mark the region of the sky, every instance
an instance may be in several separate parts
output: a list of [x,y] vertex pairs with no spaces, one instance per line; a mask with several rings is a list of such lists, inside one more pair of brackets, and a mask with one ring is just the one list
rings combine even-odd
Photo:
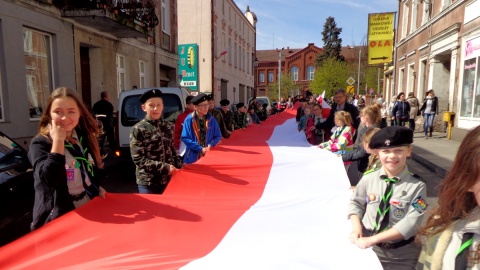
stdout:
[[329,16],[333,16],[338,27],[343,29],[339,37],[342,38],[342,46],[354,46],[365,45],[367,41],[367,35],[368,13],[396,12],[398,9],[398,0],[234,0],[238,7],[245,13],[248,4],[251,11],[257,15],[257,50],[264,50],[280,48],[305,48],[309,43],[313,43],[319,47],[323,47],[322,34],[324,24]]

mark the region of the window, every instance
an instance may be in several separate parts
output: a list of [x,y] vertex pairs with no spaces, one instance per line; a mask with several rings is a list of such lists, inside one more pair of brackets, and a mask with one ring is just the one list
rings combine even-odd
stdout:
[[314,78],[315,69],[314,66],[308,66],[307,68],[307,72],[306,76],[307,80],[313,80]]
[[291,70],[291,77],[292,81],[298,81],[298,67],[292,67]]
[[1,68],[0,71],[0,121],[5,120],[4,118],[4,114],[3,97],[2,85],[1,74]]
[[452,2],[452,0],[442,0],[442,10],[446,9],[446,7],[447,9],[449,5],[450,6]]
[[423,9],[422,20],[421,25],[424,25],[429,19],[431,3],[427,3],[426,1],[423,1]]
[[140,88],[145,88],[146,86],[146,82],[145,84],[146,79],[145,62],[143,61],[139,61],[139,76]]
[[472,117],[480,118],[480,92],[478,80],[480,75],[480,69],[478,69],[478,57],[469,59],[464,62],[464,74],[462,92],[461,112],[461,116],[466,117]]
[[415,71],[414,66],[413,64],[408,66],[408,72],[407,83],[407,87],[405,91],[407,95],[408,93],[409,92],[414,92],[414,84],[415,78],[414,73]]
[[265,82],[264,73],[265,72],[260,72],[259,75],[259,82],[264,83]]
[[268,82],[273,82],[274,80],[274,72],[272,71],[268,71]]
[[[405,83],[403,83],[405,72],[405,68],[403,67],[399,70],[398,87],[397,89],[403,89],[403,84]],[[400,92],[399,90],[397,94]]]
[[161,13],[162,27],[162,31],[167,34],[170,34],[170,1],[168,0],[162,0],[161,5]]
[[24,46],[24,57],[26,72],[26,82],[28,94],[29,110],[30,119],[39,119],[47,102],[50,92],[53,88],[51,49],[51,36],[45,33],[32,30],[33,29],[23,28]]
[[[141,95],[132,95],[125,97],[124,102],[123,100],[121,111],[118,113],[121,118],[121,122],[123,126],[129,127],[133,126],[140,121],[145,118],[145,112],[142,110],[140,101],[138,100]],[[168,121],[174,122],[177,118],[182,112],[182,104],[180,99],[177,94],[168,93],[164,93],[162,96],[164,107],[162,114],[162,118]]]
[[233,50],[234,58],[234,66],[236,69],[237,65],[237,61],[238,57],[237,59],[238,50],[238,46],[236,42],[235,41],[234,52]]
[[407,1],[405,1],[403,5],[402,14],[403,12],[402,19],[402,24],[401,39],[405,38],[407,33],[408,24],[409,6],[409,2]]
[[417,28],[417,17],[418,1],[413,1],[412,6],[412,10],[410,26],[410,33],[414,32]]
[[125,76],[126,72],[125,65],[125,60],[124,56],[120,55],[117,54],[116,58],[117,74],[117,92],[118,96],[120,95],[121,91],[125,90]]

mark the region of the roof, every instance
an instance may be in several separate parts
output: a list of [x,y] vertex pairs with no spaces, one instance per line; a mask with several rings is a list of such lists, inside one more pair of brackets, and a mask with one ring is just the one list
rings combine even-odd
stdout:
[[[271,50],[256,50],[256,58],[261,62],[271,62],[278,61],[278,57],[280,50],[278,49]],[[366,55],[366,47],[364,46],[355,47],[347,46],[343,46],[341,50],[341,54],[345,57],[345,60],[349,61],[353,60],[358,59],[359,48],[363,51],[362,55]],[[282,61],[284,61],[286,57],[288,57],[294,54],[311,46],[314,46],[319,49],[324,50],[321,48],[316,46],[312,42],[305,47],[306,48],[301,48],[291,49],[288,47],[282,51]]]

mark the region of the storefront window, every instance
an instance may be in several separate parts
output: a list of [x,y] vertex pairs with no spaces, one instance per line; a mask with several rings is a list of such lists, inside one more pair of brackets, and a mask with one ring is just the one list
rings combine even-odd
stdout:
[[471,117],[473,112],[474,100],[473,101],[474,93],[475,74],[476,68],[476,59],[474,58],[465,61],[464,66],[464,74],[462,94],[462,105],[461,116],[467,117]]
[[51,52],[50,54],[51,44],[50,45],[51,36],[47,34],[35,31],[31,29],[23,28],[24,44],[24,59],[26,71],[26,78],[29,106],[29,114],[31,119],[40,118],[52,88]]

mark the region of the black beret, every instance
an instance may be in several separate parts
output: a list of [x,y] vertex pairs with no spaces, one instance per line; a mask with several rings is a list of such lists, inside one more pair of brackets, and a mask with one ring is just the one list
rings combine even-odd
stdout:
[[139,101],[143,104],[149,99],[155,97],[162,97],[162,92],[160,90],[156,89],[152,89],[144,93],[140,96]]
[[207,97],[208,102],[209,101],[214,100],[214,98],[213,94],[208,94]]
[[220,105],[223,106],[228,106],[230,103],[230,101],[226,99],[224,99],[220,101]]
[[382,129],[373,135],[369,144],[370,149],[381,149],[397,147],[402,146],[409,145],[413,143],[413,131],[409,128],[401,126],[391,126]]
[[244,103],[239,103],[237,104],[236,105],[237,110],[239,108],[244,107]]
[[209,100],[207,99],[207,95],[202,93],[198,95],[193,98],[191,102],[195,105],[197,105],[204,101],[205,101]]
[[307,102],[307,100],[308,99],[302,98],[298,101],[303,102]]

